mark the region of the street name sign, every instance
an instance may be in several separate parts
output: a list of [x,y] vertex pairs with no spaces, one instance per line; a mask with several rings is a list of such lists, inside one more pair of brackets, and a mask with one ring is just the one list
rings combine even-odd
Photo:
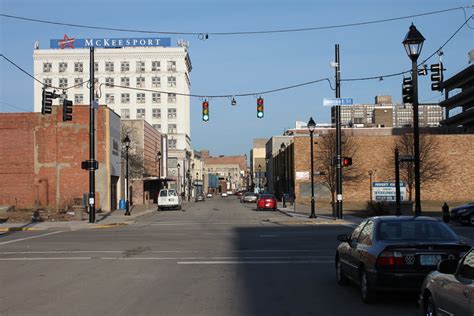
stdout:
[[323,101],[323,106],[335,106],[339,105],[346,106],[353,105],[353,99],[351,98],[324,98]]

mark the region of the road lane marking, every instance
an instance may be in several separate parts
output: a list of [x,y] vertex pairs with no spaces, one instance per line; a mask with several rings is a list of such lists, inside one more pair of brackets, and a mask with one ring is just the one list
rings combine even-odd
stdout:
[[52,232],[39,235],[28,237],[18,239],[2,242],[0,242],[0,245],[2,245],[17,242],[31,239],[38,238],[46,236],[56,234],[64,232],[62,231],[54,231],[56,232]]
[[0,261],[29,261],[48,260],[88,260],[93,259],[90,257],[33,257],[29,258],[0,258]]
[[329,264],[327,263],[333,264],[334,262],[332,259],[331,261],[325,260],[306,260],[278,261],[242,261],[237,261],[178,261],[177,264],[186,265],[206,265],[229,264],[318,264],[320,263],[325,264]]

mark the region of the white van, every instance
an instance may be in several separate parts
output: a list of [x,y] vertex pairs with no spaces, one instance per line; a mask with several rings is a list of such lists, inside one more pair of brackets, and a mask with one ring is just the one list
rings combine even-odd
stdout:
[[169,209],[173,208],[176,209],[181,210],[181,205],[182,201],[180,196],[177,193],[175,189],[163,189],[159,191],[158,198],[158,211],[165,209]]

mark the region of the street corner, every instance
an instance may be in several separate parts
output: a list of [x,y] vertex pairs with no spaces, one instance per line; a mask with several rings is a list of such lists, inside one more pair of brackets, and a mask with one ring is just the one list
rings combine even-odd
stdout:
[[92,224],[87,228],[92,229],[102,229],[118,227],[125,226],[129,225],[129,223],[120,222],[120,223],[101,224]]

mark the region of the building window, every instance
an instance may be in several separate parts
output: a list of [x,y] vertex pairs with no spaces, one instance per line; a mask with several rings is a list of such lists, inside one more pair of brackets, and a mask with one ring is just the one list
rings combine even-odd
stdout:
[[174,93],[169,93],[168,96],[168,103],[176,103],[176,94]]
[[60,78],[59,81],[59,88],[66,88],[68,84],[68,79],[66,78]]
[[168,87],[176,87],[176,77],[174,76],[169,76],[168,79]]
[[167,64],[167,70],[170,71],[176,71],[176,61],[168,61]]
[[74,104],[82,104],[83,102],[83,94],[75,94],[74,97]]
[[137,93],[136,96],[136,102],[139,103],[145,103],[145,93]]
[[136,87],[140,88],[144,88],[145,86],[145,78],[143,77],[137,77],[136,80]]
[[65,62],[60,62],[59,65],[59,72],[61,73],[66,71],[67,69],[67,63]]
[[114,63],[112,62],[106,62],[105,65],[105,71],[108,72],[114,72]]
[[52,63],[46,62],[48,63],[43,63],[43,72],[47,73],[51,72],[52,67]]
[[137,61],[136,66],[136,72],[141,73],[145,72],[145,62],[143,61]]
[[121,96],[121,103],[128,104],[130,101],[130,94],[128,93],[122,93]]
[[129,119],[130,117],[130,109],[121,109],[121,117],[124,119]]
[[97,72],[99,71],[99,66],[98,62],[95,62],[94,65],[94,71]]
[[122,77],[121,80],[121,86],[128,87],[130,86],[130,78],[126,77]]
[[177,114],[176,108],[169,108],[168,111],[168,118],[172,118],[174,119],[176,118],[176,114]]
[[81,62],[76,62],[74,65],[74,71],[77,72],[81,72],[82,74],[83,70],[83,63]]
[[138,119],[145,118],[145,109],[143,108],[138,108],[136,111],[136,118]]
[[176,133],[177,131],[177,125],[175,124],[168,124],[168,133]]
[[114,85],[114,78],[110,77],[106,78],[105,81],[106,87],[113,87]]
[[152,93],[152,102],[155,103],[160,103],[161,101],[161,93]]
[[161,124],[155,124],[151,125],[154,126],[152,127],[159,131],[161,131]]
[[160,61],[152,61],[152,71],[160,71],[161,67],[161,65]]
[[50,78],[45,78],[43,81],[44,86],[47,87],[51,87],[52,85],[52,79]]
[[160,119],[161,117],[161,109],[157,108],[153,108],[152,111],[152,118],[155,119]]
[[131,69],[130,68],[129,62],[121,62],[121,72],[127,72]]
[[156,76],[154,77],[152,77],[152,86],[155,87],[161,87],[161,78]]
[[176,149],[177,145],[177,140],[175,139],[169,139],[168,141],[168,145],[169,149]]
[[114,104],[115,101],[114,94],[112,94],[108,93],[110,94],[105,94],[106,103],[109,104]]
[[83,87],[83,82],[82,78],[75,78],[74,81],[74,85],[76,88],[80,88]]

